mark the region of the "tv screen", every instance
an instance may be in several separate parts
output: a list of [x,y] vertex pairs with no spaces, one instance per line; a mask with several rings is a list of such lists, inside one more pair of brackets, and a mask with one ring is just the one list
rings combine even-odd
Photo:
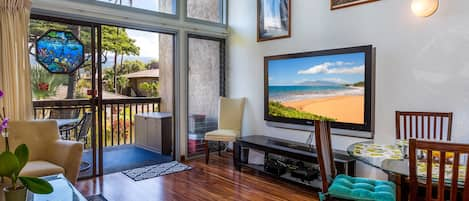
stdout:
[[265,57],[264,61],[265,77],[265,107],[264,116],[267,121],[312,125],[314,120],[328,120],[333,122],[331,127],[335,128],[366,131],[370,131],[371,115],[372,45],[356,47],[283,55]]

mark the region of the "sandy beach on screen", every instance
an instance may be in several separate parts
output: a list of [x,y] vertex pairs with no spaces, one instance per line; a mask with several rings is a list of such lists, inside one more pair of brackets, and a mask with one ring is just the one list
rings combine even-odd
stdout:
[[282,102],[282,105],[295,108],[298,110],[332,118],[339,122],[345,122],[361,124],[363,123],[364,115],[364,96],[360,96],[340,96],[320,98],[299,100],[297,101],[288,101]]

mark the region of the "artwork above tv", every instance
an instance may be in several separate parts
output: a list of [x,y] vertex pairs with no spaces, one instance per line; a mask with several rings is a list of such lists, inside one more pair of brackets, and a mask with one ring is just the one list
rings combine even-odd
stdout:
[[332,122],[332,128],[362,131],[371,131],[372,94],[372,45],[328,50],[264,57],[264,100],[264,117],[265,121],[304,125],[312,125],[314,120],[327,120]]

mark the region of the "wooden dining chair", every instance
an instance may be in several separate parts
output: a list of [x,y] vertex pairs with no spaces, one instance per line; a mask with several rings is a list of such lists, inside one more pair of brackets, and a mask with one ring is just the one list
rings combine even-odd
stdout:
[[452,112],[447,113],[435,112],[416,112],[400,111],[396,111],[395,119],[396,127],[396,139],[400,139],[407,140],[412,138],[421,139],[436,140],[440,141],[444,140],[447,141],[451,141],[452,120],[453,116]]
[[388,181],[374,180],[366,178],[353,177],[345,175],[336,175],[336,170],[334,161],[334,157],[331,140],[331,131],[330,122],[322,121],[315,121],[315,142],[316,146],[321,179],[322,183],[322,192],[318,194],[321,201],[328,200],[355,200],[395,201],[396,197],[395,193],[396,187],[394,183]]
[[[469,168],[466,171],[462,196],[463,197],[458,199],[458,182],[460,162],[461,162],[460,157],[469,154],[469,144],[460,144],[445,142],[426,141],[414,139],[410,139],[409,158],[410,188],[410,201],[431,201],[436,200],[441,201],[445,200],[445,188],[448,189],[448,183],[450,186],[449,190],[450,201],[463,200],[469,200]],[[424,199],[417,197],[418,187],[423,185],[419,181],[424,182],[418,179],[417,170],[417,151],[419,150],[426,151],[427,155],[426,166],[426,178],[424,178],[426,191],[426,194]],[[434,186],[432,174],[433,154],[436,151],[439,155],[439,164],[437,188],[437,198],[433,199],[433,190]],[[453,153],[453,165],[451,168],[452,174],[451,178],[446,178],[447,180],[445,184],[445,168],[447,153]],[[465,166],[469,167],[469,162],[466,157],[467,161],[463,161]]]

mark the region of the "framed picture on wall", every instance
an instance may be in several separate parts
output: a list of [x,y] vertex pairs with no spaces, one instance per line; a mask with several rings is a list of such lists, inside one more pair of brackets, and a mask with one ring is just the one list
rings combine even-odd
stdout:
[[291,0],[257,0],[257,42],[283,38],[287,38],[291,36]]
[[379,0],[330,0],[331,10],[339,9],[344,8],[361,4],[373,2],[377,1]]

